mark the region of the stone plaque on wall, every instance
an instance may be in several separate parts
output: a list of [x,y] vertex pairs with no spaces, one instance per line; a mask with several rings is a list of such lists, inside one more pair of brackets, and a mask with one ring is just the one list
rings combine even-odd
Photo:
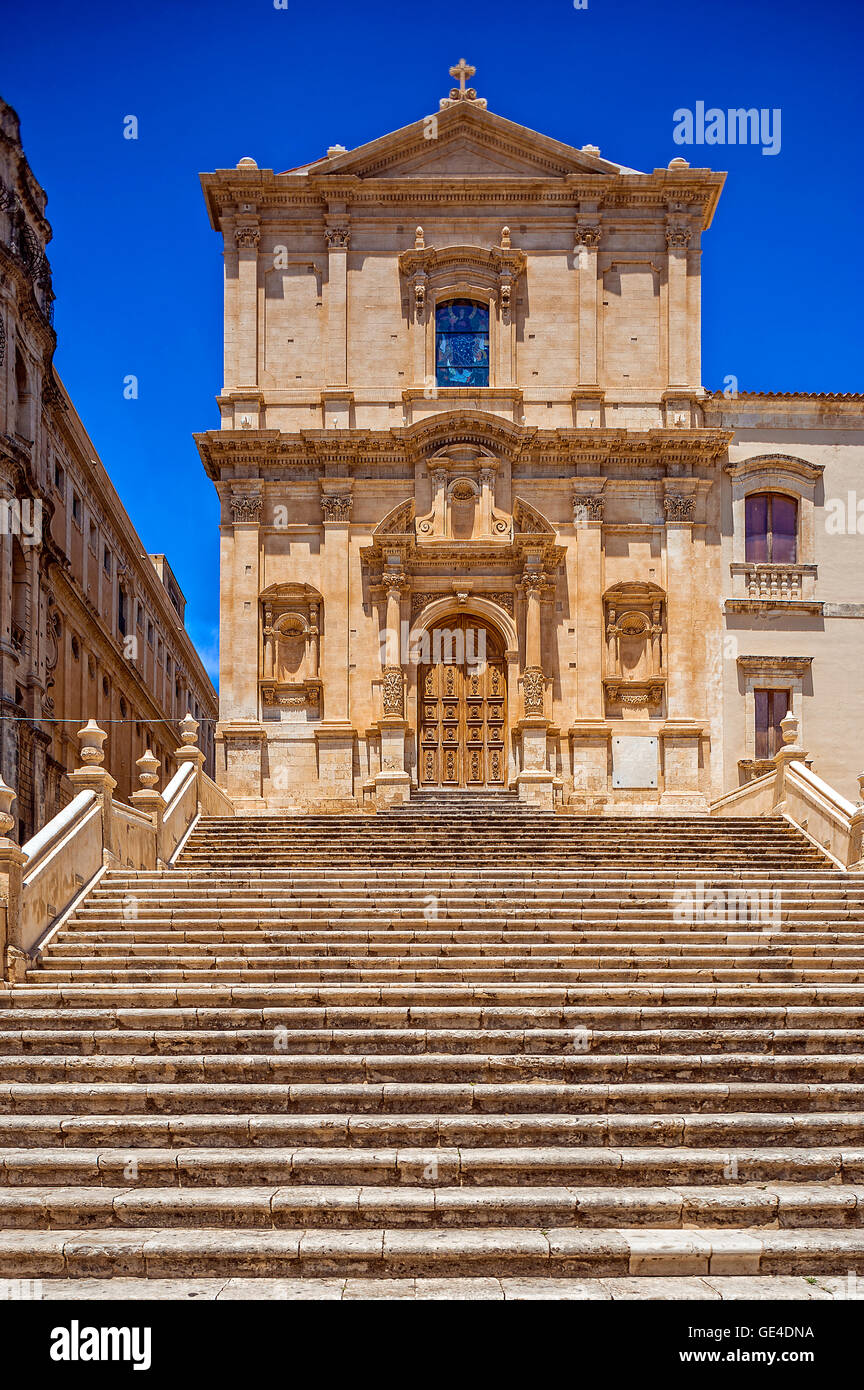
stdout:
[[657,789],[659,760],[658,740],[657,736],[613,736],[612,741],[613,773],[612,788],[631,789]]

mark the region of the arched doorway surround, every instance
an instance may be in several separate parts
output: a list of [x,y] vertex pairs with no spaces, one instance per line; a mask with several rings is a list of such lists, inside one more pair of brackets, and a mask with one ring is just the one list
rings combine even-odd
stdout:
[[415,785],[421,788],[506,790],[515,774],[508,693],[516,689],[518,658],[516,631],[512,618],[494,603],[472,595],[470,606],[445,596],[429,605],[412,628],[411,639],[417,658],[410,666],[408,712],[414,740]]

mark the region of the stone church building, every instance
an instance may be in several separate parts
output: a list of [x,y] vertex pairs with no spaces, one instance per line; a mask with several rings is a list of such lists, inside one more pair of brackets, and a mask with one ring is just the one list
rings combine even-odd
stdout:
[[241,811],[377,808],[424,790],[512,790],[536,805],[589,813],[692,813],[760,771],[778,748],[780,719],[793,709],[818,772],[848,796],[856,791],[848,753],[864,717],[859,670],[864,649],[864,598],[855,488],[864,468],[862,397],[705,390],[700,355],[702,246],[723,189],[724,175],[677,158],[646,174],[607,159],[596,146],[571,147],[493,113],[468,83],[474,72],[461,61],[438,112],[353,150],[334,144],[324,156],[279,174],[249,159],[201,178],[211,221],[224,239],[225,328],[221,428],[196,436],[202,460],[221,498],[221,680],[215,775]]

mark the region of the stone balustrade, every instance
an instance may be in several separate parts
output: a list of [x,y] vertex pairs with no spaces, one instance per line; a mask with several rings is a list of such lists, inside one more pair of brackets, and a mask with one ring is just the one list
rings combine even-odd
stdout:
[[816,775],[806,763],[808,753],[798,745],[798,718],[789,712],[781,722],[783,745],[773,759],[771,769],[715,801],[709,808],[712,816],[782,816],[827,853],[839,867],[851,872],[864,872],[864,772],[858,775],[859,799],[854,804]]
[[7,836],[15,822],[11,809],[16,794],[0,777],[0,957],[7,980],[21,979],[43,943],[54,934],[79,898],[112,866],[144,870],[163,868],[172,862],[199,817],[234,814],[233,804],[203,771],[205,756],[197,746],[198,724],[188,713],[180,725],[182,743],[173,756],[179,767],[162,792],[157,790],[159,762],[148,749],[138,761],[140,789],[132,795],[131,806],[113,799],[115,781],[104,766],[106,733],[92,718],[78,732],[80,766],[68,776],[75,793],[70,803],[21,847]]

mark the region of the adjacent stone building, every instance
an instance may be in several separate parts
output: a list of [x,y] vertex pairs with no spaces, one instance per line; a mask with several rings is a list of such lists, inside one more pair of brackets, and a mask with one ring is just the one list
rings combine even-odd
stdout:
[[217,696],[184,626],[185,601],[165,556],[147,554],[53,366],[53,294],[46,248],[52,232],[45,215],[46,196],[31,171],[21,147],[17,115],[0,101],[0,771],[17,792],[18,836],[23,841],[55,814],[70,796],[63,774],[78,764],[76,730],[92,716],[109,732],[108,762],[122,800],[138,787],[136,761],[149,745],[169,773],[179,738],[178,721],[190,710],[201,723],[201,737],[212,769]]
[[243,811],[385,805],[415,789],[513,788],[532,802],[598,813],[695,811],[755,772],[774,751],[781,717],[793,705],[821,773],[850,795],[854,789],[848,752],[864,713],[857,673],[864,647],[859,536],[826,530],[831,500],[853,490],[864,463],[862,397],[709,394],[701,384],[700,255],[726,176],[677,159],[646,174],[536,133],[493,113],[467,84],[474,71],[461,61],[438,112],[351,151],[337,144],[311,163],[277,174],[251,160],[201,177],[208,209],[225,251],[225,360],[220,429],[197,436],[201,458],[221,497],[221,677],[216,776]]

